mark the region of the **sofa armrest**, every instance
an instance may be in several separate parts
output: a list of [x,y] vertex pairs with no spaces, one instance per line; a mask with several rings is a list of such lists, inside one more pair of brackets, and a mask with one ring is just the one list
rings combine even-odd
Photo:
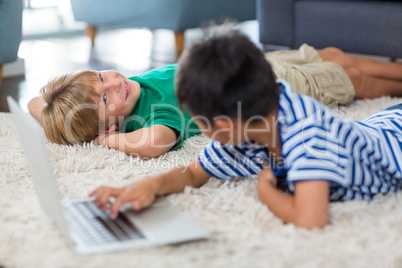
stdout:
[[161,28],[176,31],[180,31],[186,28],[196,27],[200,14],[196,12],[187,12],[190,10],[200,10],[203,0],[168,0],[118,0],[114,1],[106,0],[71,0],[72,11],[76,20],[85,22],[90,25],[95,27],[110,26],[127,26],[144,27],[152,29],[156,29]]
[[294,43],[294,7],[296,0],[257,0],[257,19],[259,22],[259,34],[260,42],[264,44],[270,44],[274,45],[287,46],[291,47]]
[[0,65],[10,62],[14,61],[17,57],[18,50],[21,39],[22,31],[22,20],[23,0],[2,0],[0,3]]

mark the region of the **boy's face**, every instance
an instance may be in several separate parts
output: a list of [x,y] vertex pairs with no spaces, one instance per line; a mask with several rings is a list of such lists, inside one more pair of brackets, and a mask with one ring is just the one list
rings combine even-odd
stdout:
[[115,71],[98,71],[99,81],[95,83],[94,87],[99,96],[91,96],[97,106],[97,111],[100,119],[104,121],[108,119],[111,124],[118,123],[120,118],[128,116],[133,109],[140,93],[140,87],[137,82],[129,80],[121,74]]
[[248,138],[246,126],[242,120],[238,120],[231,118],[218,119],[213,122],[213,125],[205,120],[202,120],[193,118],[204,135],[223,144],[239,145],[249,140]]

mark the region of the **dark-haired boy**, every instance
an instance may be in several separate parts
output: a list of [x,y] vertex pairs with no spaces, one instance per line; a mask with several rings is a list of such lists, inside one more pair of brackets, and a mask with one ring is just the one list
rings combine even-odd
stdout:
[[330,200],[371,199],[377,194],[395,191],[402,187],[402,109],[395,107],[373,115],[361,123],[347,119],[341,119],[321,103],[307,96],[293,93],[289,84],[282,80],[275,80],[270,64],[265,60],[264,55],[249,39],[235,30],[219,37],[213,37],[199,44],[193,45],[182,57],[176,78],[176,94],[179,103],[187,107],[203,133],[212,140],[189,167],[180,167],[163,174],[146,178],[122,188],[101,186],[89,195],[96,196],[97,205],[106,209],[107,202],[111,196],[117,197],[110,213],[115,218],[119,208],[124,202],[130,202],[136,211],[151,204],[156,196],[180,192],[187,186],[198,187],[206,183],[211,176],[221,179],[227,179],[258,174],[258,191],[260,199],[277,216],[285,222],[306,228],[325,226],[329,220],[328,204]]

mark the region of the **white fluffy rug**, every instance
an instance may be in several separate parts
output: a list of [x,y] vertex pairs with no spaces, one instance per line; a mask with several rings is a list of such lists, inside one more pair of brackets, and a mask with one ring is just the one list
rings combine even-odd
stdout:
[[[308,231],[296,228],[292,225],[285,225],[260,203],[257,196],[255,177],[223,182],[212,179],[200,189],[187,189],[184,193],[169,196],[169,200],[196,219],[210,231],[211,237],[205,241],[135,250],[98,255],[84,256],[79,255],[69,248],[56,228],[41,211],[35,195],[29,174],[25,166],[24,157],[10,114],[0,113],[0,120],[0,257],[0,266],[9,267],[146,267],[365,267],[402,267],[402,193],[380,196],[371,202],[356,201],[330,204],[331,223],[325,229]],[[178,150],[166,154],[157,159],[146,161],[131,158],[117,151],[95,146],[63,146],[48,144],[62,198],[74,198],[86,196],[88,192],[100,185],[124,185],[148,174],[163,172],[173,167],[190,163],[208,140],[200,135],[190,139]],[[339,108],[339,116],[361,120],[370,114],[402,102],[402,99],[384,97],[372,100],[358,101],[349,106]]]

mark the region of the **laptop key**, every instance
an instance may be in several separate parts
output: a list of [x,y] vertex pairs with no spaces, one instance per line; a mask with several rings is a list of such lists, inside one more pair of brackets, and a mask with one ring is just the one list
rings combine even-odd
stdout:
[[102,218],[102,217],[97,216],[96,219],[118,240],[121,241],[128,240],[129,237],[118,228],[116,224],[114,224],[112,220]]
[[105,212],[97,207],[93,201],[86,201],[82,202],[77,202],[65,207],[68,212],[68,222],[70,222],[74,230],[86,244],[102,244],[137,239],[145,239],[145,236],[126,218],[124,214],[119,213],[118,218],[114,220],[110,219],[107,212]]

